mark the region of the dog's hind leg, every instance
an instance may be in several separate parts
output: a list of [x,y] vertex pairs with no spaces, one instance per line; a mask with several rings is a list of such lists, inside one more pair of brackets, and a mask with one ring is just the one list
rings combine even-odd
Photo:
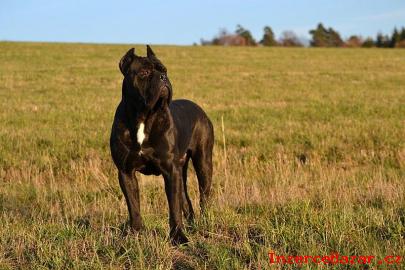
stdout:
[[213,169],[212,164],[212,154],[213,142],[208,142],[204,147],[200,147],[195,153],[193,153],[191,158],[195,169],[198,181],[199,186],[200,198],[200,204],[201,212],[204,214],[210,196],[212,177],[212,173]]
[[182,170],[183,185],[182,200],[182,208],[184,216],[189,223],[193,223],[195,215],[193,210],[192,203],[189,197],[187,189],[187,176],[188,164],[190,157],[188,152],[186,158],[185,156],[185,161]]
[[140,205],[139,192],[138,181],[134,173],[132,175],[119,171],[119,183],[123,193],[126,200],[127,205],[129,214],[129,223],[132,230],[139,231],[143,226],[142,219],[140,213]]

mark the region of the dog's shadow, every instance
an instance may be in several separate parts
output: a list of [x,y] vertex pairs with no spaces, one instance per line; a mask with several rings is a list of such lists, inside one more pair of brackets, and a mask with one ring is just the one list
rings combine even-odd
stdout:
[[[188,244],[175,247],[171,250],[172,264],[171,269],[180,270],[199,269],[200,263],[207,260],[208,252],[204,247],[204,245],[198,242],[189,242]],[[145,227],[140,231],[134,231],[130,226],[128,221],[127,221],[117,226],[110,226],[104,227],[104,230],[115,235],[115,236],[123,239],[128,237],[135,238],[139,240],[143,237],[150,237],[164,241],[169,243],[170,241],[166,228],[157,226],[153,227]],[[184,223],[187,234],[189,235],[191,239],[201,236],[204,238],[211,238],[212,236],[201,231],[204,223],[204,219],[194,222],[186,222]],[[74,221],[76,227],[83,230],[90,230],[94,229],[90,215],[85,215],[76,218]],[[127,252],[126,248],[121,250],[117,250],[117,255]]]
[[[189,270],[198,269],[198,264],[194,258],[191,250],[195,250],[193,243],[189,243],[184,245],[179,246],[172,249],[172,265],[171,269],[176,270]],[[160,239],[165,239],[162,241],[168,242],[170,241],[167,232],[164,228],[154,227],[156,228],[144,228],[138,232],[134,232],[130,227],[128,222],[124,222],[119,228],[120,233],[122,237],[140,237],[145,236],[152,237]],[[187,227],[187,231],[190,235],[196,233],[196,226],[189,225]]]

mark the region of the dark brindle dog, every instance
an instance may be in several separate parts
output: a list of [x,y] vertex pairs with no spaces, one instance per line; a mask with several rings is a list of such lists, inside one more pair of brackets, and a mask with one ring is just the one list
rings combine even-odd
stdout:
[[110,143],[112,158],[118,170],[118,175],[120,186],[125,197],[129,213],[129,221],[131,228],[137,231],[143,226],[140,211],[140,205],[138,181],[135,175],[136,171],[146,175],[163,175],[169,208],[170,236],[173,244],[181,244],[189,241],[183,232],[182,217],[182,211],[189,222],[195,218],[191,202],[187,192],[187,168],[190,157],[191,158],[197,175],[200,195],[200,207],[203,212],[210,193],[212,173],[212,152],[214,140],[213,127],[208,117],[199,106],[188,100],[172,100],[172,88],[168,77],[166,68],[153,52],[147,45],[147,57],[136,56],[132,47],[120,60],[119,67],[124,77],[122,87],[122,99],[117,108],[112,129]]

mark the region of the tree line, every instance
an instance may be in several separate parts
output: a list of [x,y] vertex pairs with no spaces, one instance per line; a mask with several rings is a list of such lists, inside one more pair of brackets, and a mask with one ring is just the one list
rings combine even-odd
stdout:
[[[385,48],[405,48],[405,26],[400,29],[395,28],[390,36],[379,33],[376,35],[375,39],[371,37],[363,38],[358,35],[353,35],[344,41],[340,34],[336,30],[331,27],[326,27],[321,23],[319,23],[316,28],[309,31],[311,38],[309,45],[313,47],[364,47],[368,48],[372,47]],[[304,47],[304,41],[297,36],[293,31],[284,31],[279,38],[276,38],[275,34],[270,26],[265,26],[263,30],[263,35],[261,40],[257,42],[249,30],[240,25],[237,25],[235,32],[231,33],[224,29],[220,30],[219,34],[211,40],[207,40],[201,39],[201,45],[208,45],[235,46],[273,46],[296,47]]]

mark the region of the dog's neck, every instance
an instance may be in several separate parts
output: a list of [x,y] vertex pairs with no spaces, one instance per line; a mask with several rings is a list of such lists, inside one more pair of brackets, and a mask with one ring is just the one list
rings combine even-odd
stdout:
[[122,85],[122,102],[124,106],[126,117],[128,121],[129,126],[134,128],[136,130],[141,122],[145,122],[145,121],[149,114],[149,110],[147,108],[145,104],[144,98],[136,91],[130,83],[129,84],[125,78]]
[[150,109],[146,106],[144,100],[133,87],[124,79],[122,90],[122,104],[123,102],[128,127],[129,127],[132,140],[137,142],[140,146],[148,136],[147,133],[151,131],[152,126],[154,126],[154,122],[158,119],[165,119],[170,113],[169,108],[163,109],[157,109],[159,110]]

